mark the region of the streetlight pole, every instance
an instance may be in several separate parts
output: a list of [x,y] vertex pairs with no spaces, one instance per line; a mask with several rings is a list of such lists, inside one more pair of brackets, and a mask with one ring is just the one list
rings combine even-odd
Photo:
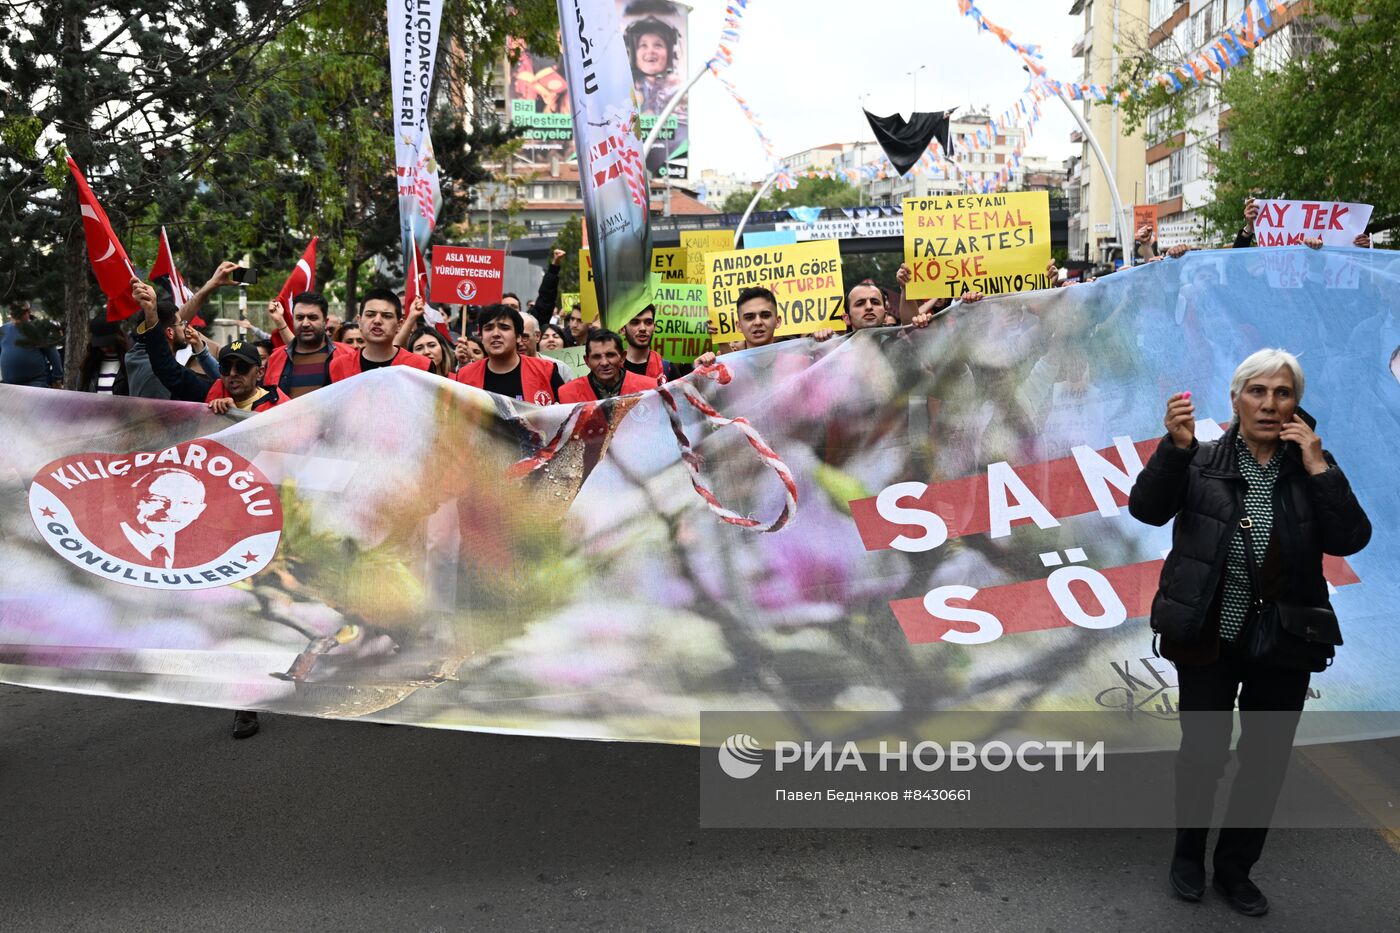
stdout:
[[[1117,187],[1115,178],[1108,161],[1098,141],[1087,122],[1062,93],[1055,90],[1054,94],[1066,107],[1084,135],[1106,180],[1112,203],[1120,244],[1123,254],[1125,268],[1132,264],[1132,234],[1129,228],[1129,221],[1125,215],[1120,194]],[[1030,71],[1023,66],[1023,70]]]

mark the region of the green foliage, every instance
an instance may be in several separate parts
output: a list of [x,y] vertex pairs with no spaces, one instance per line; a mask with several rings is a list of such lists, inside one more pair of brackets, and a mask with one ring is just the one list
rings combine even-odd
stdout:
[[835,208],[859,206],[860,201],[860,190],[840,179],[820,178],[801,178],[794,188],[782,191],[771,189],[759,203],[759,210],[775,210],[797,207],[815,206]]
[[1292,61],[1275,74],[1241,67],[1224,84],[1223,101],[1230,106],[1228,151],[1211,153],[1215,166],[1215,199],[1206,212],[1211,226],[1222,234],[1240,227],[1242,201],[1250,194],[1294,198],[1323,198],[1374,204],[1372,228],[1380,231],[1400,225],[1400,173],[1395,172],[1395,153],[1400,150],[1400,61],[1392,52],[1400,43],[1400,0],[1317,0],[1318,24],[1326,43],[1308,60]]
[[582,247],[582,223],[579,215],[573,215],[562,227],[557,235],[552,248],[564,251],[566,255],[560,270],[560,278],[559,291],[571,293],[579,291],[579,276],[577,255]]
[[748,190],[741,190],[730,193],[725,199],[721,207],[722,213],[741,214],[747,209],[749,203],[753,198],[753,192]]

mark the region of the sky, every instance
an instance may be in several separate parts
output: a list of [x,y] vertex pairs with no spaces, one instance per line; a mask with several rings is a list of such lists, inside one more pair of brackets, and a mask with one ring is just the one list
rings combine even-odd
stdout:
[[[924,66],[917,74],[917,104],[923,110],[988,106],[994,117],[1015,102],[1025,90],[1027,77],[1017,56],[958,12],[957,0],[859,0],[843,4],[830,0],[750,0],[732,67],[726,73],[762,119],[780,157],[822,144],[873,139],[861,110],[862,102],[875,114],[908,113],[915,107],[916,84],[909,72]],[[767,162],[756,134],[722,85],[706,76],[689,96],[693,175],[708,167],[755,180],[767,175]],[[1082,60],[1071,58],[1070,48],[1082,31],[1082,16],[1069,16],[1070,0],[980,0],[978,7],[989,20],[1010,30],[1015,41],[1042,45],[1049,76],[1072,81],[1082,74]],[[690,74],[712,54],[724,20],[726,0],[690,0]],[[1075,123],[1061,104],[1050,101],[1026,152],[1060,161],[1080,148],[1068,140]]]

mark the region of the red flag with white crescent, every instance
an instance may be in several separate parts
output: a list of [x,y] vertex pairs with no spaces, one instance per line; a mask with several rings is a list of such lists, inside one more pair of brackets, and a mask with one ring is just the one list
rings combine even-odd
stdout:
[[[281,313],[288,329],[296,330],[292,319],[292,299],[299,293],[315,290],[316,245],[320,237],[313,237],[303,256],[287,279],[277,297]],[[284,342],[280,335],[280,328],[274,327],[272,335],[273,346],[280,346]]]
[[420,294],[424,299],[424,321],[435,329],[446,339],[451,341],[447,319],[441,312],[428,302],[429,286],[428,272],[421,251],[415,242],[411,250],[408,273],[405,280],[404,303],[405,315]]
[[172,286],[174,300],[179,305],[183,305],[193,297],[193,292],[187,287],[174,262],[173,255],[164,226],[162,226],[159,235],[158,255],[150,273],[150,278],[154,280],[163,275],[168,276]]
[[76,185],[91,268],[103,292],[107,297],[107,321],[121,321],[137,313],[141,308],[131,293],[130,279],[135,276],[135,271],[124,248],[118,239],[103,208],[96,199],[85,178],[70,155],[66,160]]

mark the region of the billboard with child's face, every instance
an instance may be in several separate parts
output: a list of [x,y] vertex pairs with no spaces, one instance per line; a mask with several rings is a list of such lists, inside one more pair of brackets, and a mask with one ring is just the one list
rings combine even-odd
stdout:
[[[644,134],[649,134],[657,117],[688,80],[690,66],[687,47],[689,6],[664,0],[617,0]],[[507,102],[511,124],[524,130],[526,156],[540,162],[555,157],[567,162],[576,156],[568,88],[559,59],[534,52],[517,43],[513,47],[516,60],[508,62]],[[689,128],[687,103],[683,100],[667,119],[652,151],[646,154],[648,168],[653,177],[687,178],[688,171]]]

